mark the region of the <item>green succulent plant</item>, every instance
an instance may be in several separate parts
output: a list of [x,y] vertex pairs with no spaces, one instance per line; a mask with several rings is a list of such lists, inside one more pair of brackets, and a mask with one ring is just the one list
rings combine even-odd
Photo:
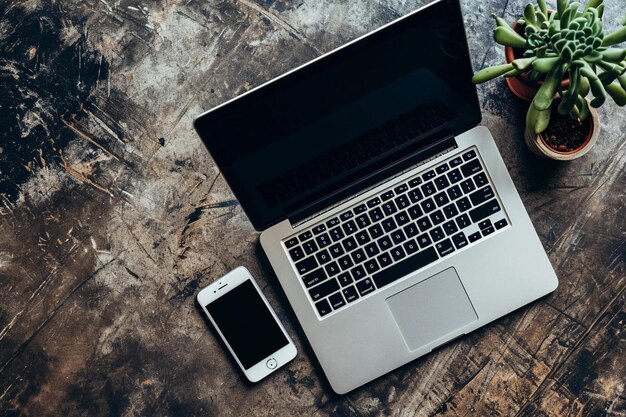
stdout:
[[[486,68],[474,74],[473,82],[481,83],[499,76],[511,77],[526,73],[531,81],[544,81],[533,99],[527,114],[527,126],[537,134],[543,132],[548,126],[555,97],[560,97],[558,112],[583,121],[590,114],[586,97],[591,92],[593,98],[589,103],[594,107],[600,107],[610,95],[619,106],[626,106],[626,49],[613,46],[626,41],[626,15],[620,22],[622,27],[609,35],[604,34],[602,22],[604,7],[602,0],[590,0],[582,10],[580,3],[567,0],[557,0],[557,11],[549,11],[544,0],[537,0],[537,5],[527,4],[523,18],[518,22],[524,26],[523,35],[517,32],[502,19],[494,15],[497,25],[494,31],[494,38],[499,44],[523,50],[523,56],[514,60],[510,63]],[[569,86],[561,86],[563,79],[569,79]]]

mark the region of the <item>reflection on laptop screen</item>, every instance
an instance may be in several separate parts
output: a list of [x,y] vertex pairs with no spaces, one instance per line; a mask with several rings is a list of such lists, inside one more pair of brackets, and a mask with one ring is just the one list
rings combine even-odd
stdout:
[[331,193],[349,185],[417,150],[433,138],[460,133],[478,123],[480,117],[475,88],[471,81],[471,68],[462,19],[457,1],[442,0],[265,86],[201,117],[195,126],[256,229],[265,228]]

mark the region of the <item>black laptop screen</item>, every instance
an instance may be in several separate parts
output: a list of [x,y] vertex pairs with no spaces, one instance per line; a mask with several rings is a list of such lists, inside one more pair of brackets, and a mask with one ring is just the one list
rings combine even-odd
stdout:
[[328,206],[343,196],[336,191],[357,184],[365,189],[369,175],[416,151],[434,138],[462,132],[477,124],[480,116],[475,87],[471,82],[472,70],[458,0],[441,0],[364,38],[346,46],[198,118],[195,127],[257,231],[268,227],[324,199]]

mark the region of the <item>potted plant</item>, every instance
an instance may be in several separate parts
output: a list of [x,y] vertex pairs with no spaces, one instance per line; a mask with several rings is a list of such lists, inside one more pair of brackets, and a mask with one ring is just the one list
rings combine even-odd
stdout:
[[[570,160],[584,155],[594,144],[599,134],[600,126],[596,109],[604,103],[608,94],[620,106],[626,105],[626,49],[614,46],[626,40],[626,18],[622,19],[622,27],[609,35],[604,35],[602,21],[603,7],[602,0],[590,0],[582,11],[579,3],[572,3],[568,0],[557,0],[557,11],[548,10],[544,0],[538,0],[536,5],[530,4],[526,6],[523,18],[518,22],[517,31],[500,18],[496,17],[497,26],[494,32],[496,42],[514,49],[515,57],[512,61],[478,71],[473,78],[474,83],[481,83],[502,75],[507,78],[518,77],[527,84],[536,82],[537,86],[527,113],[525,139],[531,150],[537,154],[559,160]],[[589,92],[593,98],[588,100]]]

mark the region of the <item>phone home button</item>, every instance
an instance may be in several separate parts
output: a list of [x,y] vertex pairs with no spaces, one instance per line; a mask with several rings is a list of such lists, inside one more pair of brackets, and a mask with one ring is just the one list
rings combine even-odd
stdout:
[[266,365],[269,369],[274,369],[277,367],[277,363],[276,359],[272,358],[271,358],[267,360]]

